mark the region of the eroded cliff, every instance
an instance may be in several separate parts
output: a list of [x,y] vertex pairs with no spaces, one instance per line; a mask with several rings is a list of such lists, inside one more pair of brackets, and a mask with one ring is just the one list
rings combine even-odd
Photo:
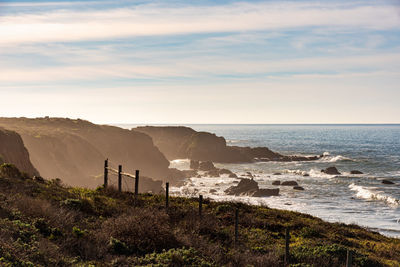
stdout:
[[117,168],[118,163],[124,166],[122,171],[132,173],[137,169],[141,170],[141,175],[161,180],[165,180],[170,178],[169,162],[154,144],[152,140],[148,135],[111,126],[93,124],[87,121],[58,118],[39,118],[35,119],[19,118],[0,118],[0,126],[15,131],[20,134],[31,156],[32,162],[44,178],[60,178],[66,183],[72,185],[93,187],[103,183],[103,166],[105,158],[109,158],[112,167]]
[[39,173],[31,163],[29,154],[27,150],[24,145],[22,138],[16,132],[0,128],[0,164],[5,163],[11,163],[18,167],[18,169],[32,176],[34,175],[38,175]]

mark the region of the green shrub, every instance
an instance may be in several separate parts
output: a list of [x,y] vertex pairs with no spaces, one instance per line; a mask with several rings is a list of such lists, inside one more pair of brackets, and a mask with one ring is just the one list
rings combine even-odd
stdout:
[[123,242],[115,238],[111,237],[110,240],[109,245],[112,252],[112,253],[122,255],[127,255],[131,253],[131,251],[127,245]]
[[139,259],[138,263],[142,265],[149,265],[154,266],[152,265],[171,266],[203,266],[201,267],[213,266],[213,264],[207,261],[203,258],[200,255],[193,247],[188,249],[184,248],[171,249],[166,252],[165,250],[160,253],[156,253],[148,254],[144,257]]
[[21,173],[18,168],[14,165],[9,163],[3,163],[0,167],[0,177],[7,178],[21,178]]

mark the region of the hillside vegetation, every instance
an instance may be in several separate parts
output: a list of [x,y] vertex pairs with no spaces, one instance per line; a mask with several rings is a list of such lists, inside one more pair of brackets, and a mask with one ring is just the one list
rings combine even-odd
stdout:
[[[289,228],[291,233],[291,266],[344,266],[347,249],[354,250],[354,266],[400,266],[400,240],[386,237],[353,225],[336,224],[328,223],[308,215],[293,212],[233,203],[204,202],[202,219],[198,214],[198,200],[174,197],[170,199],[170,207],[167,212],[164,205],[164,195],[140,194],[136,201],[132,194],[127,192],[120,193],[111,188],[105,189],[100,187],[94,190],[62,186],[59,180],[46,181],[39,178],[33,179],[22,175],[16,167],[10,164],[2,164],[0,168],[0,266],[203,266],[283,266],[285,228]],[[235,209],[239,209],[239,241],[235,248],[233,238]]]

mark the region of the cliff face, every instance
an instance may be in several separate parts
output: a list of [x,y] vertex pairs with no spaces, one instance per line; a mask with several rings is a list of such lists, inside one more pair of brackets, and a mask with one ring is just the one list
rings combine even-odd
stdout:
[[227,146],[226,141],[223,137],[219,137],[214,134],[206,132],[197,132],[190,128],[186,127],[176,127],[172,126],[164,127],[145,126],[132,129],[132,131],[145,133],[151,136],[154,142],[167,157],[171,160],[181,158],[187,158],[200,161],[210,161],[224,163],[236,163],[258,161],[305,161],[318,159],[319,157],[286,156],[272,151],[266,147],[256,147],[256,148],[232,146]]
[[40,174],[38,172],[32,164],[30,160],[29,154],[20,136],[15,132],[7,130],[0,128],[0,164],[5,163],[11,163],[15,165],[20,170],[27,173],[32,176]]
[[[40,118],[36,119],[16,118],[0,118],[0,126],[16,131],[20,134],[31,156],[32,162],[45,178],[59,178],[68,184],[93,187],[103,183],[103,168],[105,159],[109,158],[111,167],[117,168],[120,163],[123,167],[123,172],[134,173],[137,168],[141,171],[141,176],[145,176],[163,180],[167,178],[170,172],[168,168],[169,162],[153,143],[150,137],[142,133],[127,130],[116,127],[93,124],[87,121],[56,118]],[[115,176],[110,178],[116,180]]]

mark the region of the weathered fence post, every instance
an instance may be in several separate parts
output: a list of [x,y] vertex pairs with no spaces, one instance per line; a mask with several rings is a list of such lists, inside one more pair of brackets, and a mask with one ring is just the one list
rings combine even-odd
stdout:
[[122,165],[119,165],[118,168],[118,191],[121,192],[122,190]]
[[285,266],[288,266],[290,261],[290,253],[289,249],[290,237],[289,230],[290,229],[286,228],[285,237],[285,255],[284,262]]
[[108,185],[108,159],[106,159],[104,165],[104,187],[105,189]]
[[199,195],[199,215],[201,219],[202,217],[202,209],[203,199],[203,195]]
[[139,192],[139,170],[136,170],[135,175],[135,196],[136,198]]
[[238,207],[235,211],[235,232],[234,245],[237,246],[238,244],[238,228],[239,222],[238,223],[239,218],[238,220],[239,214],[239,210]]
[[347,250],[347,256],[346,263],[346,267],[352,267],[352,252],[351,250]]
[[165,199],[166,203],[166,209],[170,208],[169,207],[169,182],[167,182],[166,185],[166,201]]

